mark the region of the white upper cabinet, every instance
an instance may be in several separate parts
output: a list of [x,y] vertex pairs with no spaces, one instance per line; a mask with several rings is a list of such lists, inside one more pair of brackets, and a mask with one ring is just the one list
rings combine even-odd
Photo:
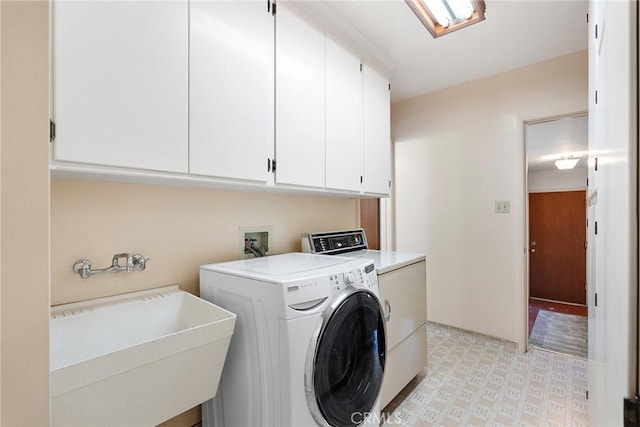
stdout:
[[215,186],[220,185],[308,190],[315,193],[388,196],[391,166],[389,81],[339,42],[303,2],[279,3],[274,17],[271,2],[264,0],[53,0],[52,5],[52,116],[56,131],[51,169],[54,176],[94,177],[146,183],[160,182]]
[[364,71],[364,167],[363,192],[369,194],[388,195],[390,190],[391,168],[391,145],[390,122],[390,99],[389,80],[372,68],[365,66]]
[[267,169],[267,161],[273,155],[274,133],[274,18],[267,10],[267,1],[249,1],[191,0],[190,5],[190,100],[189,172],[193,174],[266,182],[270,175]]
[[55,1],[52,8],[53,26],[53,118],[56,124],[56,138],[54,142],[54,160],[174,172],[188,172],[188,4],[186,0],[168,1]]
[[276,157],[277,164],[276,175],[276,183],[322,188],[325,184],[325,40],[324,31],[312,25],[294,13],[286,3],[279,3],[276,16]]
[[326,188],[359,192],[361,188],[361,182],[363,171],[363,80],[362,65],[359,57],[355,55],[327,36],[326,41]]

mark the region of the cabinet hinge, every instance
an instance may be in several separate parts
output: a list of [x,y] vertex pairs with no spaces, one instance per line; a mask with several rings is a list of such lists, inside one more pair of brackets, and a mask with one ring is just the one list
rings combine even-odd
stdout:
[[50,142],[53,142],[55,138],[56,128],[55,122],[54,121],[50,119],[50,129],[49,127],[50,135]]
[[595,28],[595,39],[598,39],[598,26],[596,23]]
[[597,307],[598,305],[598,296],[597,291],[594,295],[594,306]]
[[267,160],[267,171],[270,172],[275,172],[276,170],[276,162],[274,158],[273,160],[269,158]]
[[623,405],[624,409],[623,424],[626,427],[635,427],[640,426],[640,401],[637,396],[634,398],[624,398],[624,402]]

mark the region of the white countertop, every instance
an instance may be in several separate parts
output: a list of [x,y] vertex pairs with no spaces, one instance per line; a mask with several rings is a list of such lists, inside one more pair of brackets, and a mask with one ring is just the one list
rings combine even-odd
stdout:
[[337,256],[344,257],[370,259],[374,262],[378,274],[383,274],[405,266],[424,261],[426,258],[424,254],[405,252],[370,250],[360,250],[352,252],[344,253]]

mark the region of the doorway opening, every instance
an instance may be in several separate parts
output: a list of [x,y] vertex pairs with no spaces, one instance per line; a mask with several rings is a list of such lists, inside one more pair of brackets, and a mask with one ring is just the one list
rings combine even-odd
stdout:
[[[529,346],[587,359],[588,309],[586,304],[587,266],[587,197],[588,119],[586,113],[581,113],[524,122],[524,133],[526,160],[526,229],[528,245],[527,279],[528,287],[528,338]],[[566,163],[573,164],[570,169]]]

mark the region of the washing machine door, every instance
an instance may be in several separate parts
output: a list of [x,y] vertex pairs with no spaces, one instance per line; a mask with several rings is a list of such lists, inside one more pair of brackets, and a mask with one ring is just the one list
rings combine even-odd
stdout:
[[319,425],[339,427],[361,425],[364,419],[374,408],[379,398],[385,365],[386,338],[384,317],[379,300],[372,292],[362,289],[351,289],[338,296],[324,313],[311,342],[306,362],[305,381],[306,396],[312,416]]

